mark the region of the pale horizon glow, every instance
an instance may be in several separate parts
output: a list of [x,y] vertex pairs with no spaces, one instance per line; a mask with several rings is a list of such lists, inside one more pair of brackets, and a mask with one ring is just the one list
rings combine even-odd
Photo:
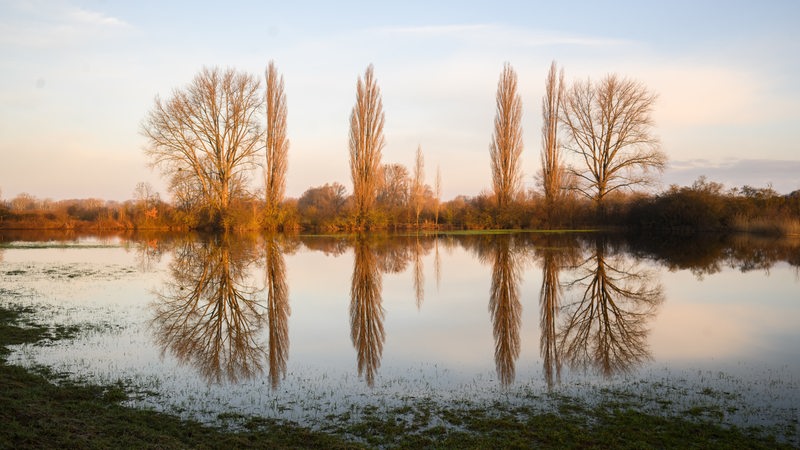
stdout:
[[[681,1],[652,5],[624,0],[602,5],[586,2],[537,5],[512,1],[483,3],[411,1],[393,5],[353,2],[266,5],[259,2],[235,2],[224,7],[192,2],[105,2],[97,0],[10,0],[0,3],[0,199],[10,199],[21,193],[57,200],[75,198],[130,199],[137,182],[149,182],[168,199],[160,173],[148,167],[140,125],[156,95],[167,98],[174,89],[184,87],[203,66],[234,67],[262,78],[268,61],[273,59],[285,80],[288,107],[289,167],[286,196],[299,197],[308,188],[338,181],[351,191],[347,143],[349,115],[355,100],[356,80],[372,62],[386,112],[384,163],[412,164],[418,144],[424,152],[427,183],[433,184],[437,166],[441,169],[444,201],[459,195],[475,196],[491,187],[489,155],[496,86],[505,61],[517,71],[524,112],[524,149],[522,159],[525,187],[536,188],[535,176],[540,170],[541,101],[545,76],[552,59],[565,69],[567,80],[596,79],[613,72],[640,81],[659,95],[654,117],[669,164],[656,190],[675,184],[687,185],[701,175],[730,187],[770,185],[782,194],[800,189],[800,110],[800,88],[795,84],[800,72],[800,3],[794,1],[711,3]],[[254,189],[261,183],[261,173],[254,173]]]

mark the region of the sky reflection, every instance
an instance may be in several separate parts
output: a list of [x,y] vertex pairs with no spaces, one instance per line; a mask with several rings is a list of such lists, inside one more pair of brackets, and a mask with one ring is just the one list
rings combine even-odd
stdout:
[[[82,306],[105,309],[110,318],[123,323],[124,334],[92,337],[94,347],[51,353],[54,359],[85,352],[103,356],[103,348],[121,348],[152,364],[154,372],[185,370],[209,384],[264,382],[274,391],[289,389],[311,373],[323,374],[331,385],[356,383],[370,389],[382,389],[401,379],[426,379],[447,390],[469,383],[500,387],[534,383],[550,388],[590,379],[641,376],[658,368],[674,370],[782,367],[800,374],[800,345],[797,255],[800,243],[790,241],[734,240],[684,244],[692,251],[680,251],[682,246],[593,235],[527,233],[492,235],[295,237],[280,236],[194,239],[157,237],[123,239],[110,247],[91,243],[67,247],[54,241],[15,241],[4,246],[1,274],[3,290],[29,289],[37,300],[57,308],[70,304],[78,322]],[[122,355],[109,354],[115,365],[124,365]]]

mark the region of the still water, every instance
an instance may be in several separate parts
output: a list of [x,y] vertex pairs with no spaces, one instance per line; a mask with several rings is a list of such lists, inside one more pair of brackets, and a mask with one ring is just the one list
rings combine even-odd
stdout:
[[559,394],[596,401],[605,395],[633,395],[644,409],[667,413],[698,404],[718,404],[726,423],[741,425],[778,425],[796,436],[800,392],[800,242],[747,237],[658,240],[601,235],[520,233],[471,235],[233,236],[72,236],[0,235],[0,303],[35,304],[39,322],[80,325],[84,331],[74,340],[17,348],[9,361],[29,367],[44,365],[72,378],[103,383],[125,382],[138,392],[129,403],[211,422],[227,414],[281,418],[317,428],[332,415],[358,412],[362,407],[388,408],[421,399],[438,404],[488,405]]

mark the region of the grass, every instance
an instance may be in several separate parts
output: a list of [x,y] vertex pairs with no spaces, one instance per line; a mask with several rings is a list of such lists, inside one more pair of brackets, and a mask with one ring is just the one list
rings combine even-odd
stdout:
[[769,236],[779,236],[783,237],[800,236],[800,219],[792,218],[750,218],[736,217],[732,228],[737,231]]
[[120,403],[129,395],[123,383],[108,386],[82,385],[62,380],[57,384],[48,381],[58,377],[44,369],[40,375],[6,363],[9,345],[73,338],[79,330],[48,328],[34,323],[34,310],[27,306],[0,304],[0,448],[388,448],[783,448],[792,448],[759,431],[723,427],[715,423],[717,411],[693,407],[677,417],[663,417],[636,412],[623,397],[595,406],[587,406],[571,398],[545,395],[559,406],[551,412],[543,412],[535,406],[546,399],[534,396],[519,405],[510,405],[499,402],[482,407],[466,404],[455,404],[445,408],[423,400],[385,411],[367,407],[356,421],[347,416],[331,416],[322,430],[315,431],[265,418],[252,418],[229,413],[218,418],[229,426],[212,427],[166,414],[123,407]]

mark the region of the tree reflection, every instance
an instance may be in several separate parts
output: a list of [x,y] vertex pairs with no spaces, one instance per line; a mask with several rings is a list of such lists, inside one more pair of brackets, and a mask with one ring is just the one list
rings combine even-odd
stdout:
[[417,237],[414,247],[414,275],[413,280],[416,304],[418,310],[420,309],[424,301],[424,281],[425,283],[423,262],[422,258],[424,253],[424,250],[420,242],[419,237]]
[[269,369],[269,377],[272,388],[276,390],[281,379],[285,376],[289,350],[289,342],[288,319],[291,313],[289,302],[289,289],[286,280],[286,269],[282,251],[276,237],[267,238],[265,245],[265,254],[266,268],[265,272],[267,297],[267,318],[269,338],[268,345]]
[[608,255],[608,245],[604,239],[598,239],[590,256],[578,266],[578,278],[567,284],[568,289],[578,291],[577,300],[564,306],[567,319],[559,334],[559,347],[557,351],[568,360],[571,367],[593,367],[605,376],[629,371],[646,360],[651,359],[647,346],[648,322],[664,299],[663,290],[653,274],[631,263],[620,253]]
[[156,340],[164,352],[171,352],[181,363],[194,365],[208,382],[220,382],[225,379],[235,382],[263,372],[264,350],[255,339],[264,324],[264,316],[256,297],[259,291],[247,275],[247,267],[258,259],[258,255],[252,242],[241,239],[230,240],[225,236],[206,242],[188,240],[177,244],[174,250],[174,259],[170,266],[171,277],[157,294],[158,302],[154,305],[155,316],[152,322]]
[[358,375],[364,377],[368,386],[373,387],[375,375],[380,366],[385,335],[383,324],[384,316],[384,310],[382,306],[382,277],[376,254],[364,236],[359,236],[354,245],[354,264],[351,288],[350,319],[351,325],[351,340],[357,352]]
[[542,283],[539,296],[540,314],[540,352],[543,362],[543,372],[546,383],[549,389],[555,384],[560,383],[562,364],[562,357],[558,344],[558,321],[563,293],[560,277],[560,273],[563,268],[576,264],[580,259],[579,246],[574,235],[566,235],[562,234],[552,235],[536,236],[534,244],[537,249],[536,254],[539,258],[542,268]]
[[493,333],[495,341],[495,356],[496,370],[501,383],[504,387],[514,382],[516,361],[520,353],[520,336],[521,316],[522,308],[519,297],[519,285],[521,278],[519,262],[511,247],[511,237],[507,235],[498,236],[491,256],[493,265],[489,306],[493,325]]
[[552,248],[543,249],[542,260],[542,285],[540,291],[540,351],[543,361],[543,372],[548,389],[553,387],[555,375],[555,382],[560,384],[561,364],[561,358],[557,344],[557,329],[556,325],[560,306],[562,292],[559,279],[560,266],[557,253]]

